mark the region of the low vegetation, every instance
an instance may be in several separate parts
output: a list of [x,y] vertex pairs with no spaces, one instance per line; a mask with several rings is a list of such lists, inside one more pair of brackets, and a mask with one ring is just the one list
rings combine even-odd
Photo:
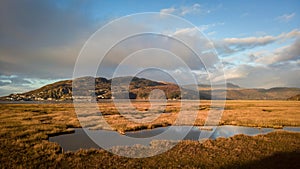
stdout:
[[[142,167],[149,168],[161,167],[174,168],[194,167],[195,168],[248,168],[264,168],[268,167],[281,168],[299,168],[298,160],[300,155],[300,134],[287,132],[275,132],[265,135],[252,137],[241,135],[226,139],[222,138],[213,141],[209,140],[202,143],[194,141],[183,141],[167,152],[154,157],[138,159],[133,159],[117,156],[100,149],[80,150],[76,152],[62,152],[60,145],[48,141],[49,136],[72,132],[72,128],[83,126],[78,121],[72,104],[61,104],[1,104],[0,109],[0,168],[107,168],[111,167],[134,168],[138,168]],[[300,103],[296,101],[227,101],[226,106],[220,124],[251,126],[262,127],[267,127],[300,126]],[[90,128],[98,129],[102,127],[96,123],[91,125],[94,116],[100,116],[102,111],[104,119],[112,126],[112,130],[124,131],[158,127],[173,124],[177,116],[180,109],[180,102],[174,101],[169,101],[165,109],[157,114],[161,115],[153,121],[146,123],[130,122],[126,115],[119,114],[113,103],[109,102],[104,102],[99,104],[99,111],[94,114],[80,114],[82,118],[86,118]],[[210,101],[201,101],[195,125],[203,125],[210,109]],[[140,112],[145,118],[147,115],[147,111],[151,108],[149,103],[140,101],[132,103]],[[159,146],[164,146],[162,142]]]

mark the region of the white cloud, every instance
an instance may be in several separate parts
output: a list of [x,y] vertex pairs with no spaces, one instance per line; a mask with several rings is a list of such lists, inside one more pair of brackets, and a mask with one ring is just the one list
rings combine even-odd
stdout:
[[193,13],[197,13],[200,12],[200,5],[196,3],[197,4],[195,4],[191,6],[186,6],[181,8],[180,16],[181,15],[182,16]]
[[283,62],[288,61],[295,60],[299,60],[300,58],[300,47],[299,49],[300,43],[300,39],[297,39],[295,42],[289,45],[284,46],[277,49],[273,52],[267,51],[259,51],[252,54],[256,59],[255,62],[263,64],[274,64]]
[[280,16],[279,16],[275,19],[281,22],[288,22],[293,19],[296,14],[297,13],[292,13],[290,14],[284,14]]
[[198,32],[197,28],[184,28],[182,29],[177,29],[174,33],[173,32],[171,36],[196,36],[194,35]]
[[[233,51],[234,55],[224,58],[225,60],[229,61],[230,65],[225,65],[224,69],[212,69],[210,71],[210,76],[201,76],[196,73],[195,74],[202,82],[205,81],[210,80],[217,83],[223,80],[223,70],[224,70],[226,79],[227,80],[245,87],[260,87],[267,88],[279,86],[300,86],[299,80],[295,78],[299,72],[299,68],[300,52],[300,30],[293,30],[286,33],[282,33],[276,36],[269,36],[238,38],[227,38],[222,40],[223,45],[229,50]],[[187,28],[176,30],[173,35],[182,38],[194,38],[197,33],[197,28]],[[264,46],[273,43],[277,43],[277,45],[289,43],[289,42],[294,40],[294,43],[272,50],[265,48],[264,51],[256,51],[256,47]],[[215,63],[219,60],[215,60],[213,56],[206,57],[202,56],[206,62],[213,60],[215,61],[211,63]],[[287,63],[288,66],[278,65],[274,64]],[[250,57],[248,59],[249,51],[252,51]],[[199,44],[195,40],[193,44]],[[244,51],[240,53],[234,53],[238,51]],[[218,51],[221,48],[217,48]]]
[[[218,41],[217,48],[218,51],[224,51],[232,55],[222,58],[230,64],[225,64],[224,73],[225,71],[226,80],[240,85],[244,87],[257,87],[268,88],[281,86],[300,87],[300,79],[298,78],[300,71],[299,62],[300,64],[300,31],[296,29],[286,33],[282,33],[276,36],[269,36],[238,38],[228,38]],[[217,81],[222,77],[220,76],[214,76],[211,80]],[[274,43],[274,45],[267,48],[257,48]]]
[[215,70],[215,72],[211,73],[209,79],[213,82],[217,82],[215,83],[222,82],[224,79],[225,77],[226,81],[231,81],[235,79],[240,79],[247,78],[248,74],[249,74],[249,70],[251,66],[245,65],[240,65],[238,66],[237,66],[229,68],[223,67],[225,68]]
[[231,69],[225,69],[225,76],[227,80],[229,80],[239,78],[243,78],[247,77],[247,76],[249,73],[247,69],[250,67],[246,65],[242,65],[242,66],[235,67]]
[[166,8],[161,10],[160,13],[168,14],[172,14],[177,10],[173,7],[169,8]]
[[[177,8],[173,7],[161,9],[160,12],[160,13],[167,14],[173,14],[181,16],[184,16],[190,14],[194,14],[198,13],[202,11],[200,4],[196,3],[190,6],[182,6]],[[206,12],[208,12],[207,10]]]
[[247,45],[252,46],[265,45],[273,42],[279,40],[283,40],[291,38],[299,37],[300,35],[300,31],[296,29],[290,32],[286,33],[283,33],[277,36],[269,36],[255,37],[237,38],[226,38],[222,41],[230,45]]
[[226,38],[222,40],[216,41],[215,40],[215,45],[217,49],[218,52],[222,55],[226,55],[254,48],[259,46],[263,46],[279,41],[277,42],[282,42],[291,39],[300,37],[300,30],[299,32],[298,28],[287,33],[281,33],[280,35],[276,36],[264,36],[258,37],[252,36],[254,37],[236,38]]
[[266,36],[262,37],[254,37],[238,38],[225,38],[223,41],[228,44],[231,45],[264,45],[275,41],[276,39],[276,37],[269,36]]
[[300,83],[300,79],[296,77],[298,77],[299,76],[300,70],[299,68],[291,70],[291,69],[282,68],[278,68],[262,66],[249,66],[245,67],[245,72],[246,70],[248,74],[246,77],[242,78],[232,79],[231,81],[245,87],[260,87],[264,88],[279,87],[284,86],[299,87]]
[[224,23],[222,22],[217,22],[219,23],[215,23],[209,24],[201,25],[198,27],[200,31],[205,31],[210,29],[214,27],[224,25]]

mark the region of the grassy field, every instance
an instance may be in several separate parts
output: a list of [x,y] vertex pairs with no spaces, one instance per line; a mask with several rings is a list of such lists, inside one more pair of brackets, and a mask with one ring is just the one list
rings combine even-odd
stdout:
[[[94,167],[108,168],[113,167],[138,168],[142,167],[149,168],[161,167],[178,168],[186,167],[205,168],[248,168],[264,168],[268,167],[279,168],[284,168],[299,167],[298,160],[300,156],[300,133],[278,132],[274,132],[266,135],[251,137],[240,135],[227,139],[221,138],[213,141],[209,140],[203,143],[192,141],[184,141],[177,145],[171,150],[160,155],[148,158],[140,159],[131,159],[114,155],[103,150],[82,150],[75,152],[63,153],[61,148],[58,144],[49,142],[47,137],[55,135],[72,132],[70,128],[81,127],[76,115],[72,104],[0,104],[0,138],[1,142],[0,155],[0,168],[35,168],[39,167],[46,168],[50,167],[65,168],[85,168]],[[300,102],[294,101],[227,101],[223,115],[220,121],[220,125],[237,125],[261,127],[270,127],[279,128],[285,126],[300,126]],[[168,102],[165,110],[158,112],[153,112],[159,115],[154,121],[143,123],[129,121],[126,114],[120,115],[112,102],[99,103],[99,108],[102,113],[105,120],[111,125],[111,129],[122,132],[127,131],[159,127],[173,124],[178,115],[180,107],[180,102],[176,101]],[[88,111],[78,114],[83,126],[87,126],[93,129],[100,129],[104,127],[92,121],[100,115],[98,109],[97,113]],[[195,125],[203,125],[210,109],[210,101],[201,101]],[[146,111],[150,109],[149,102],[134,102],[133,104],[142,114],[135,118],[142,119],[151,115]],[[160,146],[164,146],[162,142]]]
[[[218,125],[234,125],[254,127],[262,127],[281,128],[284,126],[300,126],[300,102],[294,101],[227,101],[221,118]],[[149,113],[148,110],[150,106],[148,102],[134,102],[133,106],[141,112],[133,115],[129,113],[119,114],[113,103],[105,103],[99,104],[100,111],[105,114],[104,118],[112,128],[113,130],[117,130],[121,132],[144,129],[149,129],[162,126],[172,125],[178,117],[178,113],[181,106],[179,101],[172,101],[167,103],[165,110],[156,112]],[[198,104],[192,103],[187,103],[188,109],[182,110],[182,111],[187,118],[196,114],[194,123],[180,124],[187,125],[203,126],[210,111],[212,109],[210,101],[201,101],[199,107],[194,107]],[[93,129],[106,129],[106,128],[95,122],[97,111],[91,116],[91,111],[87,111],[88,115],[86,115],[82,110],[79,118],[83,125],[87,126]],[[142,122],[144,118],[152,115],[156,115],[155,113],[159,114],[159,117],[150,122],[141,123],[138,120]],[[136,121],[129,119],[138,119]]]

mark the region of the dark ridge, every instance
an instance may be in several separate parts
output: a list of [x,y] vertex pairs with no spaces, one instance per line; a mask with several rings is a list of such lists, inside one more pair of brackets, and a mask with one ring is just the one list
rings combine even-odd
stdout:
[[[224,85],[214,85],[213,93],[210,85],[204,84],[197,85],[198,89],[193,89],[193,85],[187,85],[180,87],[176,84],[173,83],[159,82],[143,78],[127,76],[125,77],[118,77],[111,79],[100,77],[95,78],[90,76],[75,78],[74,80],[65,80],[46,85],[38,89],[23,93],[15,94],[11,94],[0,98],[0,100],[5,101],[64,101],[73,100],[73,96],[86,101],[117,98],[122,99],[147,99],[151,91],[158,89],[164,91],[166,99],[208,99],[206,100],[215,99],[242,100],[300,100],[299,96],[300,88],[277,87],[268,89],[252,89],[240,88],[240,86],[230,83],[226,84],[227,88],[223,89]],[[118,88],[112,93],[111,89],[112,83]],[[157,98],[162,96],[153,96]],[[127,88],[129,83],[129,89]]]

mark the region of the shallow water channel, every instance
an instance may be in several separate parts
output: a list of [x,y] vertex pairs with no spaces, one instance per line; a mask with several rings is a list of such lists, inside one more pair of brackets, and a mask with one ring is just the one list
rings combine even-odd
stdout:
[[[243,134],[251,136],[262,134],[266,134],[275,130],[272,128],[259,128],[249,127],[235,126],[225,125],[216,127],[215,130],[209,130],[209,128],[200,128],[196,126],[175,126],[163,127],[152,129],[130,132],[126,132],[124,136],[115,131],[101,130],[91,130],[79,128],[76,128],[74,133],[55,136],[49,138],[49,141],[54,142],[60,144],[64,151],[75,151],[81,149],[96,148],[100,147],[88,136],[92,136],[92,138],[101,142],[101,147],[108,148],[115,146],[131,146],[135,144],[134,139],[138,139],[140,144],[148,145],[153,139],[158,140],[199,140],[199,137],[207,136],[211,139],[215,139],[219,137],[224,137],[226,138],[234,136],[234,135]],[[284,127],[282,130],[294,132],[300,132],[300,127]]]

